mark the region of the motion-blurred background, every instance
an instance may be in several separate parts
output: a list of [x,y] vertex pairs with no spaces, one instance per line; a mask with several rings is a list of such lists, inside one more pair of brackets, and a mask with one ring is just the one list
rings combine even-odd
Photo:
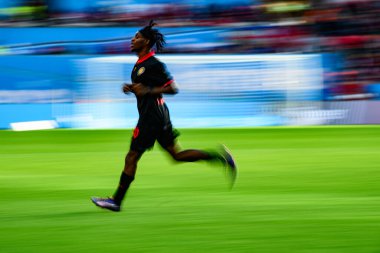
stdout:
[[166,98],[172,111],[174,124],[181,127],[296,125],[351,124],[380,124],[379,24],[380,1],[366,0],[281,1],[271,0],[232,0],[228,1],[212,0],[181,1],[121,0],[29,0],[0,1],[0,128],[5,129],[57,127],[62,128],[114,128],[133,127],[137,116],[134,97],[121,94],[121,84],[130,80],[130,71],[137,57],[129,51],[130,40],[138,29],[154,18],[167,38],[167,48],[158,57],[166,63],[180,86],[180,95]]
[[[83,253],[126,252],[135,253],[380,253],[380,222],[380,99],[380,28],[380,0],[348,0],[279,1],[271,0],[49,0],[41,1],[0,0],[0,130],[0,158],[0,253]],[[223,169],[206,163],[174,164],[158,145],[142,157],[135,180],[128,193],[121,212],[117,214],[98,209],[90,201],[90,196],[110,196],[117,185],[134,127],[138,118],[135,97],[121,93],[122,83],[130,81],[130,73],[137,59],[129,50],[130,40],[138,29],[148,24],[153,18],[167,38],[167,48],[156,56],[166,64],[179,85],[179,94],[165,97],[175,126],[181,134],[179,138],[184,148],[215,149],[218,143],[223,143],[230,149],[238,165],[239,175],[233,191],[228,190]],[[44,129],[65,128],[39,131],[11,131]]]

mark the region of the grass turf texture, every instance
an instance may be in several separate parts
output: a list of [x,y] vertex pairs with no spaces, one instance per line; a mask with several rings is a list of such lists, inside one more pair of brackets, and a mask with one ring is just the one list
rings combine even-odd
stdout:
[[157,147],[144,155],[138,169],[138,174],[120,213],[114,213],[95,207],[88,198],[93,195],[111,195],[116,188],[131,135],[131,130],[103,130],[99,131],[65,130],[22,132],[0,131],[0,251],[5,253],[22,252],[71,252],[179,252],[183,253],[206,252],[246,252],[333,253],[348,252],[373,253],[380,252],[380,127],[372,126],[356,127],[264,128],[240,129],[217,129],[181,130],[180,142],[184,148],[212,148],[218,143],[225,143],[234,154],[240,169],[240,174],[235,188],[230,192],[222,171],[206,163],[175,164]]

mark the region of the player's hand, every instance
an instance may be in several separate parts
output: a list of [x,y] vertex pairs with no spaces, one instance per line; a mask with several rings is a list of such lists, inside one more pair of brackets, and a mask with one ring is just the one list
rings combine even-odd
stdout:
[[123,93],[127,94],[131,92],[132,92],[132,88],[133,84],[123,84],[123,85],[122,89]]
[[143,96],[149,93],[150,92],[150,88],[146,86],[141,83],[136,83],[138,84],[134,84],[130,87],[132,92],[136,94],[136,96]]

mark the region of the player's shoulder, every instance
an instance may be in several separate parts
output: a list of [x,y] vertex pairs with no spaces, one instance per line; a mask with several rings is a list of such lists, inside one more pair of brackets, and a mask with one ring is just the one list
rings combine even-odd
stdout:
[[153,56],[149,58],[149,62],[147,62],[147,66],[148,65],[154,68],[158,68],[163,69],[161,68],[166,68],[166,65],[160,60],[154,56]]
[[160,59],[155,56],[151,57],[151,60],[153,64],[161,65],[165,65]]

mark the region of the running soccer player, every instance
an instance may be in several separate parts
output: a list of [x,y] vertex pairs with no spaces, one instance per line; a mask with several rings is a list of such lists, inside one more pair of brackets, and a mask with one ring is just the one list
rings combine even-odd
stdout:
[[161,51],[165,43],[164,36],[156,29],[152,27],[156,25],[152,20],[150,24],[137,32],[131,41],[131,50],[137,54],[138,58],[131,75],[132,84],[124,84],[123,89],[124,94],[133,93],[136,95],[139,118],[137,125],[134,129],[129,151],[126,155],[124,169],[121,174],[118,188],[112,197],[104,198],[92,197],[91,199],[94,204],[100,207],[113,211],[120,211],[122,202],[129,187],[135,177],[138,162],[145,151],[153,147],[156,140],[171,156],[175,161],[182,162],[193,162],[202,160],[211,161],[220,161],[228,172],[231,188],[236,180],[237,170],[233,157],[230,153],[224,146],[221,152],[208,152],[194,149],[181,151],[176,139],[179,133],[173,129],[170,118],[168,108],[164,102],[162,94],[176,94],[178,90],[176,83],[164,64],[157,59],[152,49],[155,45],[156,51]]

